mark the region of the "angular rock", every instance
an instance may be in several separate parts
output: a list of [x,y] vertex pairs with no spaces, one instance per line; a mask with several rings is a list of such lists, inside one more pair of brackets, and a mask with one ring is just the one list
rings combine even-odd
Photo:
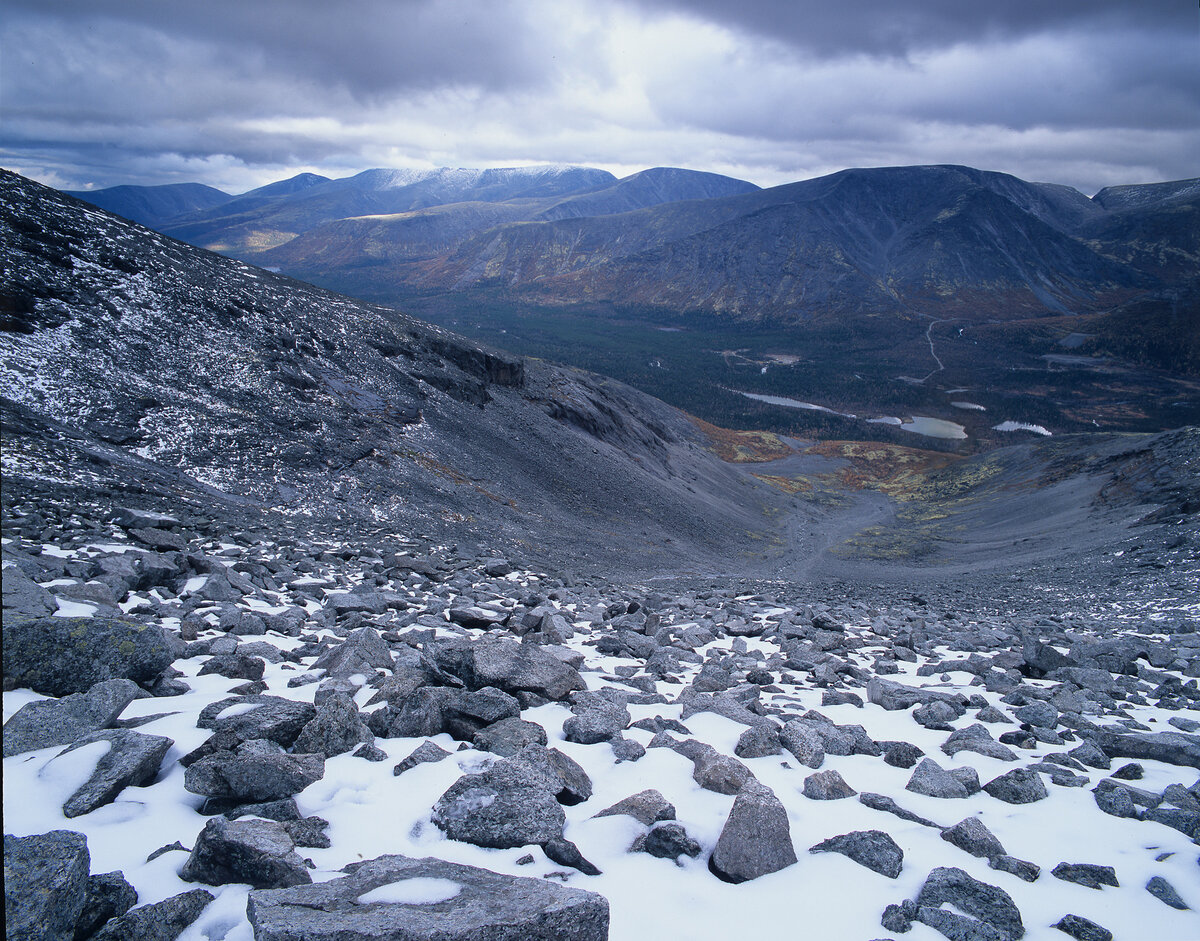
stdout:
[[[53,615],[58,610],[58,605],[53,594],[37,583],[16,566],[5,567],[2,582],[2,605],[5,619],[20,617],[40,618]],[[7,645],[7,634],[4,641]]]
[[836,852],[847,856],[854,861],[873,871],[894,879],[899,876],[903,866],[903,851],[890,835],[883,831],[875,830],[850,832],[828,839],[810,848],[809,853]]
[[442,748],[435,743],[427,740],[420,745],[407,757],[393,767],[393,775],[398,776],[422,763],[436,762],[448,757],[451,753]]
[[733,753],[740,758],[754,758],[770,756],[780,754],[782,750],[779,733],[776,729],[763,725],[748,728],[739,738]]
[[904,820],[940,830],[944,828],[932,821],[920,816],[901,807],[891,798],[884,795],[868,792],[859,793],[859,802],[876,810],[890,813]]
[[656,789],[648,789],[626,798],[597,813],[595,817],[619,815],[629,815],[648,827],[660,821],[671,821],[676,819],[676,808]]
[[433,809],[432,820],[449,838],[485,847],[499,849],[546,843],[562,838],[566,817],[556,797],[558,783],[549,773],[517,758],[503,759],[482,773],[462,775],[439,799]]
[[75,928],[75,937],[80,941],[91,938],[106,921],[124,914],[138,902],[138,893],[119,870],[111,873],[91,875],[87,881],[85,902]]
[[2,628],[3,674],[6,683],[56,697],[85,692],[97,684],[112,679],[124,678],[139,683],[152,681],[175,660],[175,651],[165,632],[159,627],[124,619],[55,617],[39,618],[5,617]]
[[72,941],[76,926],[86,901],[90,859],[85,835],[73,831],[57,830],[21,838],[6,834],[4,838],[4,880],[6,941]]
[[803,794],[811,800],[838,800],[856,795],[857,791],[850,787],[837,770],[828,770],[821,772],[817,772],[806,777],[803,784]]
[[573,715],[566,720],[563,725],[564,739],[575,743],[587,745],[610,741],[619,736],[628,726],[631,719],[630,713],[624,706],[608,702],[597,702]]
[[261,680],[265,670],[265,661],[260,658],[246,655],[241,653],[215,656],[210,657],[197,674],[202,675],[216,674],[232,679]]
[[265,754],[239,755],[226,752],[204,758],[189,766],[185,772],[184,787],[190,792],[212,798],[222,798],[242,802],[270,801],[293,796],[324,776],[324,756],[320,754]]
[[736,759],[722,754],[710,746],[694,741],[695,748],[686,756],[693,760],[693,780],[704,789],[724,794],[736,794],[750,781],[754,779],[753,773],[742,763]]
[[913,768],[924,755],[924,751],[917,746],[906,742],[886,742],[881,744],[884,760],[889,766],[905,769]]
[[983,790],[993,797],[1011,804],[1023,804],[1035,802],[1046,798],[1048,794],[1040,776],[1035,772],[1028,769],[1018,768],[999,776],[983,786]]
[[1007,855],[989,857],[988,863],[990,868],[1012,874],[1025,881],[1031,883],[1038,880],[1042,868],[1031,862],[1023,860]]
[[869,681],[867,691],[869,701],[887,710],[894,711],[905,710],[916,704],[926,705],[935,702],[943,702],[955,709],[956,715],[965,714],[965,698],[960,695],[913,687],[876,676]]
[[203,889],[195,889],[156,903],[135,908],[105,924],[90,941],[175,941],[200,915],[215,898],[213,894]]
[[1093,790],[1094,799],[1097,806],[1101,811],[1112,816],[1124,818],[1137,819],[1140,815],[1127,788],[1116,786],[1105,787],[1099,786]]
[[1114,867],[1084,863],[1074,864],[1062,862],[1055,866],[1051,874],[1061,880],[1083,885],[1089,888],[1100,890],[1104,886],[1119,887]]
[[546,733],[542,726],[516,717],[510,717],[491,724],[475,734],[472,741],[476,748],[505,757],[510,757],[518,753],[528,745],[533,744],[545,746],[548,740]]
[[780,742],[796,759],[799,763],[813,769],[819,768],[824,761],[825,751],[822,740],[812,729],[795,720],[786,723],[778,735]]
[[682,855],[694,858],[700,854],[702,847],[689,836],[683,826],[675,822],[665,822],[652,827],[641,842],[641,850],[654,857],[675,860]]
[[354,631],[341,643],[323,652],[313,664],[313,669],[324,669],[328,677],[342,678],[359,674],[371,677],[377,669],[393,670],[395,662],[388,645],[373,627],[365,626]]
[[1125,734],[1102,731],[1091,735],[1095,744],[1111,758],[1129,758],[1137,760],[1155,760],[1178,766],[1200,769],[1200,735],[1171,731],[1152,733],[1131,733]]
[[1182,899],[1171,883],[1161,876],[1154,876],[1146,883],[1146,890],[1165,904],[1177,910],[1190,910],[1190,908]]
[[975,856],[986,859],[994,857],[1007,855],[1003,845],[978,817],[969,817],[942,832],[942,839]]
[[113,679],[98,683],[86,692],[72,694],[59,699],[51,699],[26,703],[3,726],[3,756],[7,757],[42,748],[70,744],[83,735],[109,727],[139,692],[137,685],[128,679]]
[[69,818],[80,816],[113,801],[125,787],[141,785],[152,781],[158,774],[164,757],[173,744],[170,738],[143,734],[131,730],[117,729],[94,732],[79,739],[53,759],[51,763],[76,750],[98,742],[106,742],[110,746],[98,760],[88,780],[67,799],[62,808],[64,815]]
[[709,861],[709,869],[724,881],[735,883],[745,882],[790,866],[797,861],[790,834],[790,827],[786,811],[772,790],[754,780],[749,780],[738,793]]
[[503,624],[508,620],[509,614],[494,609],[477,606],[467,606],[463,607],[451,607],[447,613],[450,620],[454,623],[471,630],[486,630]]
[[293,744],[295,751],[305,753],[319,753],[328,758],[348,752],[364,743],[373,744],[374,736],[363,721],[352,699],[343,693],[336,692],[323,698],[317,707],[315,717],[305,725]]
[[275,696],[259,694],[224,699],[208,705],[201,710],[196,727],[210,729],[217,733],[229,732],[240,741],[263,739],[275,742],[284,748],[291,747],[302,730],[317,715],[314,705]]
[[1024,936],[1025,931],[1019,910],[1008,893],[999,888],[975,879],[960,868],[940,867],[930,872],[916,899],[917,906],[936,909],[947,903],[960,911],[996,929],[1006,941],[1016,941]]
[[1113,941],[1113,936],[1111,932],[1089,919],[1073,914],[1068,914],[1052,926],[1079,941]]
[[931,759],[925,758],[919,763],[905,786],[906,790],[933,797],[948,799],[962,799],[969,796],[967,788],[955,777]]
[[996,741],[982,724],[977,723],[966,728],[954,731],[940,748],[948,756],[952,757],[961,751],[971,751],[985,756],[1007,761],[1016,761],[1018,756],[1006,746]]
[[559,865],[568,866],[590,876],[601,875],[601,870],[585,858],[577,846],[572,842],[564,838],[557,838],[543,844],[543,850],[548,858]]
[[258,941],[511,941],[607,941],[610,910],[606,899],[594,893],[538,879],[514,877],[431,858],[417,859],[400,856],[384,856],[345,867],[346,876],[306,887],[251,891],[246,911]]
[[303,860],[295,851],[295,845],[287,829],[276,821],[261,819],[228,820],[220,815],[210,819],[197,837],[195,846],[180,872],[181,879],[217,886],[233,883],[249,884],[255,888],[278,888],[312,883],[312,879]]
[[499,721],[519,717],[521,706],[514,697],[496,688],[486,687],[475,691],[442,687],[421,687],[405,698],[373,713],[368,721],[371,731],[382,737],[425,737],[446,733],[460,741],[471,741],[479,731]]
[[586,689],[585,684],[576,670],[542,647],[522,644],[506,638],[486,636],[474,642],[440,645],[433,651],[438,667],[463,680],[468,689],[477,690],[492,686],[521,699],[521,694],[530,694],[556,701],[565,700],[571,692]]

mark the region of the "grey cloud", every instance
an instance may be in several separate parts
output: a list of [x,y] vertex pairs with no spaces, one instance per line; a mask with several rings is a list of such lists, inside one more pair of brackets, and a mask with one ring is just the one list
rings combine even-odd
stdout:
[[1053,30],[1086,28],[1181,31],[1194,37],[1200,22],[1196,9],[1178,0],[1006,0],[979,3],[974,0],[859,0],[837,3],[822,0],[630,0],[645,11],[684,13],[786,43],[823,57],[858,53],[905,56],[910,52],[988,38],[1007,39]]

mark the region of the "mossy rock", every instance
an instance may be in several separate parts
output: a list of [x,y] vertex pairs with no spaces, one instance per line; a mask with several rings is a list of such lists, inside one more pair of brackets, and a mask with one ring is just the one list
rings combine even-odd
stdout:
[[3,676],[5,689],[28,688],[43,694],[58,697],[89,690],[96,683],[115,678],[124,678],[146,683],[161,674],[173,661],[175,654],[162,628],[128,619],[43,617],[39,618],[6,618],[3,625]]

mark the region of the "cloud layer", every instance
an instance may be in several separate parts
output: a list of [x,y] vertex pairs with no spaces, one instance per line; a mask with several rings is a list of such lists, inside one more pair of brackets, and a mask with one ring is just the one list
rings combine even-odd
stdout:
[[713,170],[771,185],[855,166],[960,162],[1093,191],[1103,185],[1200,175],[1200,14],[1175,0],[1016,0],[988,5],[949,0],[868,0],[836,5],[804,0],[349,0],[333,5],[302,0],[209,0],[202,4],[133,0],[9,0],[0,32],[0,164],[61,187],[199,180],[235,193],[306,169],[340,176],[369,167],[498,166],[550,162],[600,166],[620,174],[659,164]]

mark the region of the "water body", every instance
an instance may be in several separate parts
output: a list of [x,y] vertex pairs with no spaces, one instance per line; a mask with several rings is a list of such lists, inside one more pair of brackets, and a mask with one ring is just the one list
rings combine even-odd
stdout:
[[900,425],[901,429],[926,436],[942,439],[957,440],[966,439],[968,436],[963,426],[954,422],[934,418],[919,416],[913,416],[911,420]]
[[[903,430],[929,437],[951,440],[962,440],[968,437],[963,426],[955,422],[923,416],[913,416],[907,421],[893,417],[885,417],[865,419],[868,423],[876,423],[897,426]],[[730,390],[750,399],[783,407],[817,411],[853,419],[858,417],[852,414],[840,412],[818,405],[787,397],[751,393],[739,390]]]
[[993,430],[1005,432],[1020,431],[1027,431],[1046,436],[1053,436],[1051,432],[1043,426],[1013,421],[1005,421],[993,427]]

